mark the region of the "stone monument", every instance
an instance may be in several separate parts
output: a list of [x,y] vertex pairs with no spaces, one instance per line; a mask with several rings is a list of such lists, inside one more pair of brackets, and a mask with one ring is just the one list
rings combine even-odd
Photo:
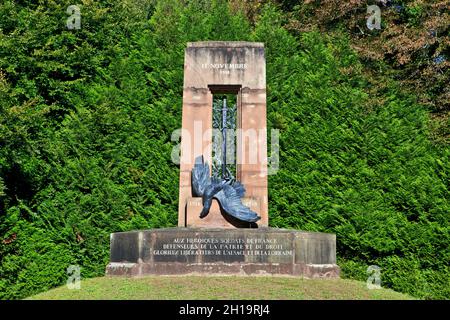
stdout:
[[110,241],[110,262],[105,270],[108,275],[129,275],[133,276],[175,274],[257,274],[294,275],[308,277],[339,277],[339,268],[336,264],[336,238],[334,234],[304,232],[293,230],[269,228],[267,166],[266,91],[265,55],[263,43],[211,41],[188,43],[185,53],[179,190],[178,228],[172,228],[112,233]]

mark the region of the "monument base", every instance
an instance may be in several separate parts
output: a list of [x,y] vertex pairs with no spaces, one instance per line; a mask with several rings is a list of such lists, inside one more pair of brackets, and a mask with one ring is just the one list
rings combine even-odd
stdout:
[[110,262],[106,269],[106,275],[127,276],[201,274],[220,275],[282,275],[301,276],[309,278],[334,278],[339,277],[339,268],[336,264],[336,239],[335,234],[305,232],[292,230],[268,228],[248,229],[208,229],[186,228],[168,228],[115,233],[111,234]]

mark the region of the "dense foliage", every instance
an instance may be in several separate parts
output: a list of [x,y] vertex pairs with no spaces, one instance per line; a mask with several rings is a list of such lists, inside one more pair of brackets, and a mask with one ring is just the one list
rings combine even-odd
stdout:
[[289,31],[287,17],[272,4],[261,6],[251,18],[224,1],[81,1],[81,29],[67,30],[66,25],[68,1],[19,1],[5,0],[0,9],[0,298],[20,298],[66,283],[68,265],[82,265],[82,277],[102,276],[109,257],[109,233],[134,229],[176,226],[179,169],[171,160],[173,130],[180,128],[184,49],[188,41],[211,40],[244,40],[264,42],[266,47],[268,90],[268,126],[280,130],[280,171],[269,178],[270,226],[337,233],[339,262],[345,277],[366,280],[366,268],[373,263],[381,267],[382,285],[423,298],[450,298],[450,215],[449,192],[450,153],[448,145],[430,142],[430,116],[411,94],[406,94],[395,80],[386,76],[383,90],[374,91],[359,57],[351,48],[348,36],[343,32],[328,36],[313,30],[301,33]]
[[[450,74],[448,68],[450,64],[448,60],[449,40],[449,1],[435,0],[353,0],[344,2],[337,0],[319,1],[305,0],[301,4],[293,7],[289,28],[293,30],[306,30],[314,26],[319,26],[323,29],[329,31],[336,28],[343,27],[352,35],[352,44],[367,64],[375,64],[380,60],[385,61],[397,71],[396,75],[403,85],[415,89],[421,102],[435,112],[449,112],[450,90],[447,85]],[[381,30],[370,31],[365,27],[368,15],[366,9],[369,4],[375,4],[379,6],[381,11]]]

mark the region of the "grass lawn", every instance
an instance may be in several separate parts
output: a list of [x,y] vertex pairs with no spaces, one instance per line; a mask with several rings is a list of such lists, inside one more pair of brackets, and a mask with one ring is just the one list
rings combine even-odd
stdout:
[[28,298],[29,299],[118,299],[122,300],[135,299],[139,300],[148,299],[261,299],[275,299],[279,300],[292,299],[352,299],[376,300],[381,299],[413,299],[409,296],[387,289],[367,289],[365,282],[343,279],[306,279],[290,277],[282,277],[260,276],[255,277],[225,276],[221,277],[181,276],[151,276],[140,278],[102,277],[82,280],[80,290],[70,290],[65,285]]

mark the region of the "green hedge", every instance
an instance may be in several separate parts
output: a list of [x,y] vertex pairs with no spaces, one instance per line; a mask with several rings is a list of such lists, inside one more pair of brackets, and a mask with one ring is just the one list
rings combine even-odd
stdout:
[[449,261],[449,147],[430,144],[428,137],[428,113],[410,96],[405,96],[394,81],[388,79],[388,90],[381,96],[369,97],[370,87],[357,56],[350,48],[345,35],[331,37],[317,32],[304,33],[299,37],[290,34],[282,27],[285,20],[281,12],[271,6],[265,6],[254,25],[222,1],[122,1],[94,1],[81,6],[81,30],[67,30],[65,24],[69,2],[41,1],[37,4],[7,0],[0,7],[0,15],[8,18],[0,21],[0,298],[21,298],[65,283],[67,266],[77,264],[82,267],[82,277],[102,276],[109,258],[109,233],[134,229],[176,226],[179,168],[171,162],[172,132],[181,126],[181,115],[184,47],[188,41],[211,40],[244,40],[265,42],[267,58],[268,127],[280,130],[280,171],[269,178],[270,226],[337,233],[339,263],[345,277],[365,280],[367,266],[375,264],[381,267],[382,285],[423,298],[450,298]]

